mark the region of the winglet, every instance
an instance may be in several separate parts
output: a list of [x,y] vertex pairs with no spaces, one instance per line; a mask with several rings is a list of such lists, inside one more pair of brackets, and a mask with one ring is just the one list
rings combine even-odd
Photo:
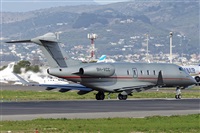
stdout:
[[164,84],[163,80],[162,73],[163,72],[159,71],[157,83],[157,86],[163,86]]

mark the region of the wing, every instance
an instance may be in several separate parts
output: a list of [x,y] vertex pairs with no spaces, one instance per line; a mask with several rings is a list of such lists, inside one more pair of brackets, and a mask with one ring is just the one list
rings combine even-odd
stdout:
[[90,88],[88,88],[79,84],[62,84],[64,85],[58,84],[37,84],[33,86],[37,86],[46,87],[46,90],[51,90],[59,88],[59,92],[63,92],[61,93],[67,92],[71,90],[79,90],[77,93],[77,94],[82,95],[86,94],[94,90]]
[[13,73],[19,80],[22,84],[30,86],[37,86],[46,87],[46,90],[51,90],[59,88],[61,89],[58,91],[62,92],[66,92],[72,90],[79,90],[78,94],[81,95],[88,93],[94,90],[90,89],[92,88],[88,88],[82,85],[78,84],[32,84],[29,82],[23,79],[23,78],[18,75],[14,73]]
[[153,84],[148,82],[144,82],[140,84],[139,82],[137,83],[135,83],[137,84],[133,86],[131,83],[130,85],[126,84],[125,86],[120,86],[120,88],[113,90],[116,92],[123,92],[120,94],[127,95],[128,95],[134,92],[139,92],[150,89],[156,86],[156,84]]
[[157,86],[159,87],[164,85],[163,79],[161,71],[160,71],[158,75],[158,78],[156,83],[155,84],[151,82],[141,82],[139,81],[134,83],[134,87],[132,84],[132,83],[127,84],[123,86],[119,86],[121,87],[119,89],[115,89],[116,92],[123,92],[120,94],[124,95],[128,95],[135,91],[138,92],[139,92],[150,89]]
[[54,89],[59,88],[63,90],[66,90],[64,89],[69,90],[73,90],[88,91],[89,92],[93,90],[90,88],[88,88],[84,86],[77,84],[35,84],[32,86],[38,86],[45,87],[48,89],[46,90],[51,90],[51,88]]

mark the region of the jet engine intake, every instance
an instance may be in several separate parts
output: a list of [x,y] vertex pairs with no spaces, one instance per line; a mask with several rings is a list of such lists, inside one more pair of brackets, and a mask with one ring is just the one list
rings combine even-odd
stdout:
[[91,65],[83,67],[79,69],[79,74],[85,76],[92,76],[96,77],[94,76],[103,77],[108,77],[112,76],[115,72],[115,69],[112,65],[108,64],[94,64],[96,65]]

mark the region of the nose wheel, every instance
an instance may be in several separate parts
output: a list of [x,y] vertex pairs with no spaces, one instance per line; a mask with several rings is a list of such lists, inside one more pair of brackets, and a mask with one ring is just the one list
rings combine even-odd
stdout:
[[181,99],[181,91],[180,87],[177,87],[176,89],[176,93],[175,98],[177,99]]
[[176,100],[177,99],[181,99],[181,94],[177,95],[175,95]]

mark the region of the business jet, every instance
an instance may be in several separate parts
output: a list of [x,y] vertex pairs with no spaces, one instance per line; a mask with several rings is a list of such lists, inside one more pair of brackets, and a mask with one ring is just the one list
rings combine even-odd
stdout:
[[[59,44],[59,42],[54,33],[47,33],[47,34],[28,40],[9,41],[6,43],[34,43],[38,45],[47,59],[50,67],[47,71],[48,74],[74,82],[83,86],[86,88],[91,88],[91,91],[95,90],[99,92],[95,95],[97,100],[104,100],[105,96],[105,92],[112,93],[118,93],[118,100],[127,100],[128,95],[132,95],[133,92],[138,92],[150,89],[154,87],[176,87],[176,92],[175,98],[180,100],[181,96],[180,89],[184,89],[196,83],[196,81],[189,74],[185,72],[183,68],[179,66],[174,64],[160,63],[81,63],[80,61],[72,60],[63,50]],[[89,92],[84,90],[83,90],[83,92]]]

